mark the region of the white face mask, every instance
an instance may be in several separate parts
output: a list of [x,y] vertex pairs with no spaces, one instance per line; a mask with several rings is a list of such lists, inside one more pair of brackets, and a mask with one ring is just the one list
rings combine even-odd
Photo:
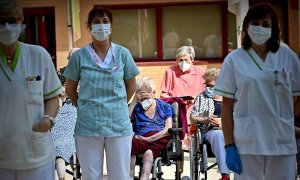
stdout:
[[96,40],[100,41],[104,41],[108,39],[110,34],[111,34],[110,27],[111,29],[111,25],[109,24],[94,24],[92,25],[92,29],[91,31],[92,35]]
[[17,41],[21,32],[21,24],[17,24],[16,26],[11,26],[7,24],[9,23],[7,23],[1,28],[0,29],[0,42],[5,45],[11,45]]
[[258,45],[262,45],[263,44],[269,40],[271,36],[272,30],[271,28],[265,28],[261,26],[259,26],[249,25],[248,32],[248,34],[250,38],[254,43]]
[[153,101],[152,97],[151,99],[146,99],[141,102],[140,102],[144,110],[148,110],[151,106],[153,102]]
[[190,69],[191,65],[191,64],[185,61],[181,61],[183,62],[179,62],[179,66],[183,73],[184,72],[185,72]]

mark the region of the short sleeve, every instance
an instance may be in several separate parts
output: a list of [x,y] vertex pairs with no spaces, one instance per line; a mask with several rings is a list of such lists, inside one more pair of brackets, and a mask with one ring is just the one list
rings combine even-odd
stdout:
[[43,97],[44,95],[44,99],[50,99],[54,97],[59,95],[62,91],[62,86],[60,81],[58,77],[51,58],[50,54],[45,50],[44,51],[45,62],[44,60],[46,66],[45,67],[44,82],[43,86],[44,92]]
[[66,68],[64,72],[64,76],[68,79],[74,80],[75,81],[79,81],[80,77],[80,67],[79,52],[80,50],[76,51],[78,52],[74,52],[74,53],[71,57]]
[[235,97],[236,89],[237,89],[236,82],[234,74],[233,59],[230,53],[225,59],[223,64],[221,68],[221,70],[216,83],[215,89],[215,93],[222,96],[230,98],[234,98]]
[[131,78],[136,77],[140,72],[136,65],[132,56],[128,49],[124,48],[122,48],[122,50],[125,56],[123,57],[125,57],[124,74],[124,79],[127,80]]
[[165,72],[161,85],[160,90],[161,88],[161,91],[165,92],[169,92],[170,88],[171,81],[169,71],[169,67]]
[[192,111],[191,110],[191,115],[194,116],[199,116],[200,114],[201,99],[201,94],[199,94],[195,99]]
[[166,103],[164,109],[166,116],[166,118],[171,117],[173,117],[173,113],[172,106],[171,105]]

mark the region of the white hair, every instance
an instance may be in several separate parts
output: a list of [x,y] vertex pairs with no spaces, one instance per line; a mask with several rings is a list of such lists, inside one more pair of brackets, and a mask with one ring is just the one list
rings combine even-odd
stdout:
[[138,79],[137,82],[136,86],[136,90],[140,90],[144,84],[146,86],[148,90],[155,91],[155,84],[152,78],[148,77],[142,77]]
[[179,48],[176,52],[176,58],[181,57],[184,55],[190,55],[192,61],[193,59],[194,61],[195,55],[195,51],[193,47],[191,46],[183,46]]

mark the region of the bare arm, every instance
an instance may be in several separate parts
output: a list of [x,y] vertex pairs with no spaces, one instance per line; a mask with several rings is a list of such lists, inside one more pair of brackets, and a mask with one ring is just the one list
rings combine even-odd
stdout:
[[161,98],[166,98],[170,97],[167,92],[162,91],[160,95]]
[[147,137],[139,136],[134,136],[138,139],[141,139],[146,141],[149,142],[153,142],[159,139],[168,135],[168,129],[171,128],[172,128],[172,117],[168,117],[170,118],[167,118],[165,122],[165,126],[163,130],[151,136]]
[[225,141],[225,145],[230,144],[234,144],[233,131],[233,111],[234,99],[223,97],[222,108],[221,119],[222,117],[222,127],[224,135]]
[[[44,101],[45,113],[45,115],[48,115],[52,117],[55,117],[59,109],[59,97],[57,96],[55,97]],[[43,118],[43,119],[35,124],[34,125],[32,129],[33,131],[42,132],[47,132],[51,127],[51,123],[49,119],[47,118]]]
[[77,106],[78,94],[77,89],[78,85],[78,81],[74,81],[74,80],[67,79],[66,83],[66,87],[65,89],[66,93],[71,100],[74,106]]
[[300,128],[295,126],[295,128],[294,126],[296,138],[299,138],[300,136]]
[[134,94],[136,90],[136,78],[134,78],[136,77],[125,80],[126,91],[127,95],[127,101],[128,103]]
[[133,111],[135,107],[138,102],[136,95],[137,97],[137,93],[136,93],[133,99],[129,105],[128,109],[129,115],[130,118],[131,116]]

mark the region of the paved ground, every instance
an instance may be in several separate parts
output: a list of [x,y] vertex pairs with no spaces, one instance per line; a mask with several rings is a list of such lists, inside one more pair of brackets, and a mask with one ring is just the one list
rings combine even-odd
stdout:
[[[164,173],[163,178],[166,180],[174,180],[175,178],[175,165],[171,165],[173,166],[163,166],[162,168]],[[183,176],[190,176],[190,165],[188,152],[183,155],[185,156],[184,161],[184,171],[182,175]],[[218,174],[217,166],[208,171],[208,180],[217,180],[221,177],[219,173]],[[215,162],[215,158],[210,158],[208,159],[209,165]],[[71,176],[67,174],[66,176],[66,180],[73,180]],[[229,177],[233,180],[234,178],[234,176],[232,172]],[[138,166],[136,169],[136,176],[138,173]],[[106,175],[103,179],[103,180],[107,180],[107,176]],[[104,166],[104,174],[106,174],[106,169]],[[300,178],[297,178],[297,180],[300,180]],[[57,180],[58,180],[57,176],[56,179]],[[203,176],[199,177],[202,178]]]
[[[163,171],[164,173],[163,178],[166,180],[171,180],[175,179],[175,165],[171,165],[173,166],[163,166]],[[188,153],[185,153],[184,171],[182,175],[183,176],[190,176],[190,166],[189,157]],[[221,177],[219,173],[218,172],[217,167],[214,167],[214,168],[208,171],[208,180],[217,180]],[[207,160],[211,163],[215,162],[215,158],[210,158]],[[69,175],[67,175],[66,178],[66,180],[72,180],[72,177]],[[136,169],[136,176],[138,173],[138,166]],[[233,179],[233,173],[230,174],[231,179]],[[106,170],[104,167],[104,174],[106,174]],[[107,177],[104,177],[104,180],[107,180]]]

